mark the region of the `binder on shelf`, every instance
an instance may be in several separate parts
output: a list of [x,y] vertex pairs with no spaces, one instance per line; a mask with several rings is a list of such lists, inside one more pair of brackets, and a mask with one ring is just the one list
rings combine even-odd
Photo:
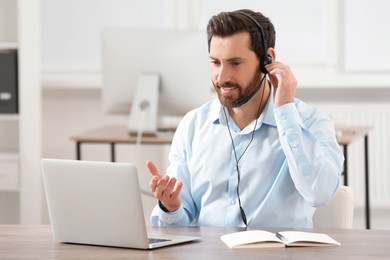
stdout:
[[11,114],[18,113],[18,81],[17,58],[17,50],[12,49],[8,50],[0,50],[0,114]]

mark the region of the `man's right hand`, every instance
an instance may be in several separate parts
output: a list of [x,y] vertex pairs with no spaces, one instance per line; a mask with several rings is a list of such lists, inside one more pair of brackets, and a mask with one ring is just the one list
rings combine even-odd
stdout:
[[168,175],[163,176],[159,173],[155,165],[150,161],[146,161],[146,165],[150,172],[152,176],[151,180],[149,184],[149,188],[154,195],[169,212],[172,212],[176,210],[180,207],[181,201],[179,194],[183,185],[183,183],[179,181],[174,177],[170,178]]

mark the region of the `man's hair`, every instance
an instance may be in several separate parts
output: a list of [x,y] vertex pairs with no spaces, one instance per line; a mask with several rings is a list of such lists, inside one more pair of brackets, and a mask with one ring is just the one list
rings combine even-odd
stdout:
[[240,13],[243,12],[247,14],[257,21],[263,28],[265,44],[265,48],[275,47],[275,29],[270,19],[259,12],[256,12],[246,9],[229,12],[222,12],[212,17],[207,25],[208,45],[208,49],[210,52],[210,45],[212,37],[215,36],[225,37],[233,35],[240,32],[249,32],[251,40],[249,48],[255,52],[258,59],[262,56],[265,55],[264,50],[261,33],[256,24],[251,19]]

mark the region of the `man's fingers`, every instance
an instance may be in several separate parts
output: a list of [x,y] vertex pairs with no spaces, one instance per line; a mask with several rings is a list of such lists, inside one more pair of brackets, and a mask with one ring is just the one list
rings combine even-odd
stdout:
[[177,181],[177,179],[173,177],[173,178],[170,179],[165,188],[163,192],[163,194],[162,194],[164,199],[171,199],[171,194],[173,191],[175,187],[175,185]]
[[157,176],[157,177],[161,178],[161,175],[159,173],[157,168],[152,161],[148,161],[147,160],[146,165],[150,172],[153,176]]
[[154,193],[157,187],[158,183],[160,179],[160,178],[156,176],[152,176],[151,180],[149,184],[149,187],[151,191],[152,192]]
[[171,192],[171,197],[175,198],[179,197],[180,192],[182,188],[183,184],[182,182],[178,181],[176,186],[172,193]]
[[163,177],[159,179],[155,188],[155,195],[157,199],[161,199],[164,193],[168,183],[170,179],[169,176],[163,176]]

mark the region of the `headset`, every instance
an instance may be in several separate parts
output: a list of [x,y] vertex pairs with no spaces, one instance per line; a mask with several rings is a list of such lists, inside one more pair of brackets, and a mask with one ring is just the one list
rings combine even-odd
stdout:
[[267,49],[264,31],[262,26],[250,15],[242,11],[238,11],[237,13],[241,14],[249,19],[255,24],[259,31],[261,35],[261,37],[263,48],[264,53],[260,58],[260,70],[264,75],[258,87],[248,95],[236,101],[233,105],[234,109],[235,108],[239,107],[246,103],[258,92],[261,87],[262,83],[266,77],[266,75],[268,72],[265,66],[272,63],[272,58],[271,56],[267,54]]
[[267,54],[267,49],[264,31],[262,26],[261,26],[259,22],[250,15],[242,11],[240,11],[236,13],[238,13],[246,17],[252,21],[256,26],[260,32],[261,36],[262,43],[263,47],[264,55],[263,54],[260,58],[260,71],[265,74],[269,73],[268,72],[265,67],[267,65],[272,63],[272,58],[271,56]]

